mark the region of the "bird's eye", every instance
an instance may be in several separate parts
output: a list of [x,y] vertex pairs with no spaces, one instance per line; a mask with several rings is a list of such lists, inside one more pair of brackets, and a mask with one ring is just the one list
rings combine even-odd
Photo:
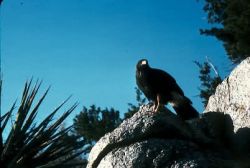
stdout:
[[146,65],[147,64],[147,60],[146,62],[145,60],[141,62],[141,65]]

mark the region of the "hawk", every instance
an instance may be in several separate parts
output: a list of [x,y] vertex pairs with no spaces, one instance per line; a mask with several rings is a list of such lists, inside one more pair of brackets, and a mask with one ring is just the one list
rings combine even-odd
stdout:
[[136,69],[136,82],[138,86],[138,88],[142,91],[149,101],[151,101],[150,100],[154,102],[154,112],[158,112],[159,108],[164,106],[164,105],[169,103],[173,108],[176,112],[178,116],[184,120],[186,120],[199,117],[199,113],[195,110],[190,99],[185,96],[183,91],[182,90],[178,85],[175,80],[171,75],[164,71],[159,69],[151,68],[148,63],[149,62],[145,59],[141,59],[137,64]]

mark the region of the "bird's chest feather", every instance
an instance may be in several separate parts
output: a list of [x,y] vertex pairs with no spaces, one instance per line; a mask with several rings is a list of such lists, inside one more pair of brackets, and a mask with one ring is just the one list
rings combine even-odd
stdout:
[[148,76],[145,72],[139,71],[138,74],[138,79],[141,85],[145,87],[149,85],[150,81],[149,77]]
[[138,75],[138,82],[141,84],[138,84],[142,87],[140,88],[149,95],[152,95],[154,91],[154,88],[152,86],[152,80],[148,72],[147,72],[141,71],[143,72],[139,72]]

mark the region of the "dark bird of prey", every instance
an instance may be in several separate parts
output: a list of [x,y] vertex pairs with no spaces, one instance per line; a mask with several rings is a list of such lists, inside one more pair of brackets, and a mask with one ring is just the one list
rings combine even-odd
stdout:
[[136,70],[136,82],[140,90],[142,91],[149,101],[153,101],[154,103],[154,112],[158,111],[160,107],[161,107],[168,103],[173,107],[177,114],[181,118],[185,120],[189,119],[196,118],[200,115],[199,114],[194,108],[191,101],[185,96],[182,90],[178,85],[175,80],[171,75],[164,71],[159,69],[155,69],[150,67],[147,60],[146,59],[142,59],[137,63]]

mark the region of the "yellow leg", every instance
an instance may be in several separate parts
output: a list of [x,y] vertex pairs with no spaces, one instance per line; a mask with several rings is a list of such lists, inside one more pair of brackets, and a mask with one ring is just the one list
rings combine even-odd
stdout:
[[159,109],[161,104],[160,103],[160,96],[161,95],[157,94],[156,107],[154,107],[154,112],[157,112]]

